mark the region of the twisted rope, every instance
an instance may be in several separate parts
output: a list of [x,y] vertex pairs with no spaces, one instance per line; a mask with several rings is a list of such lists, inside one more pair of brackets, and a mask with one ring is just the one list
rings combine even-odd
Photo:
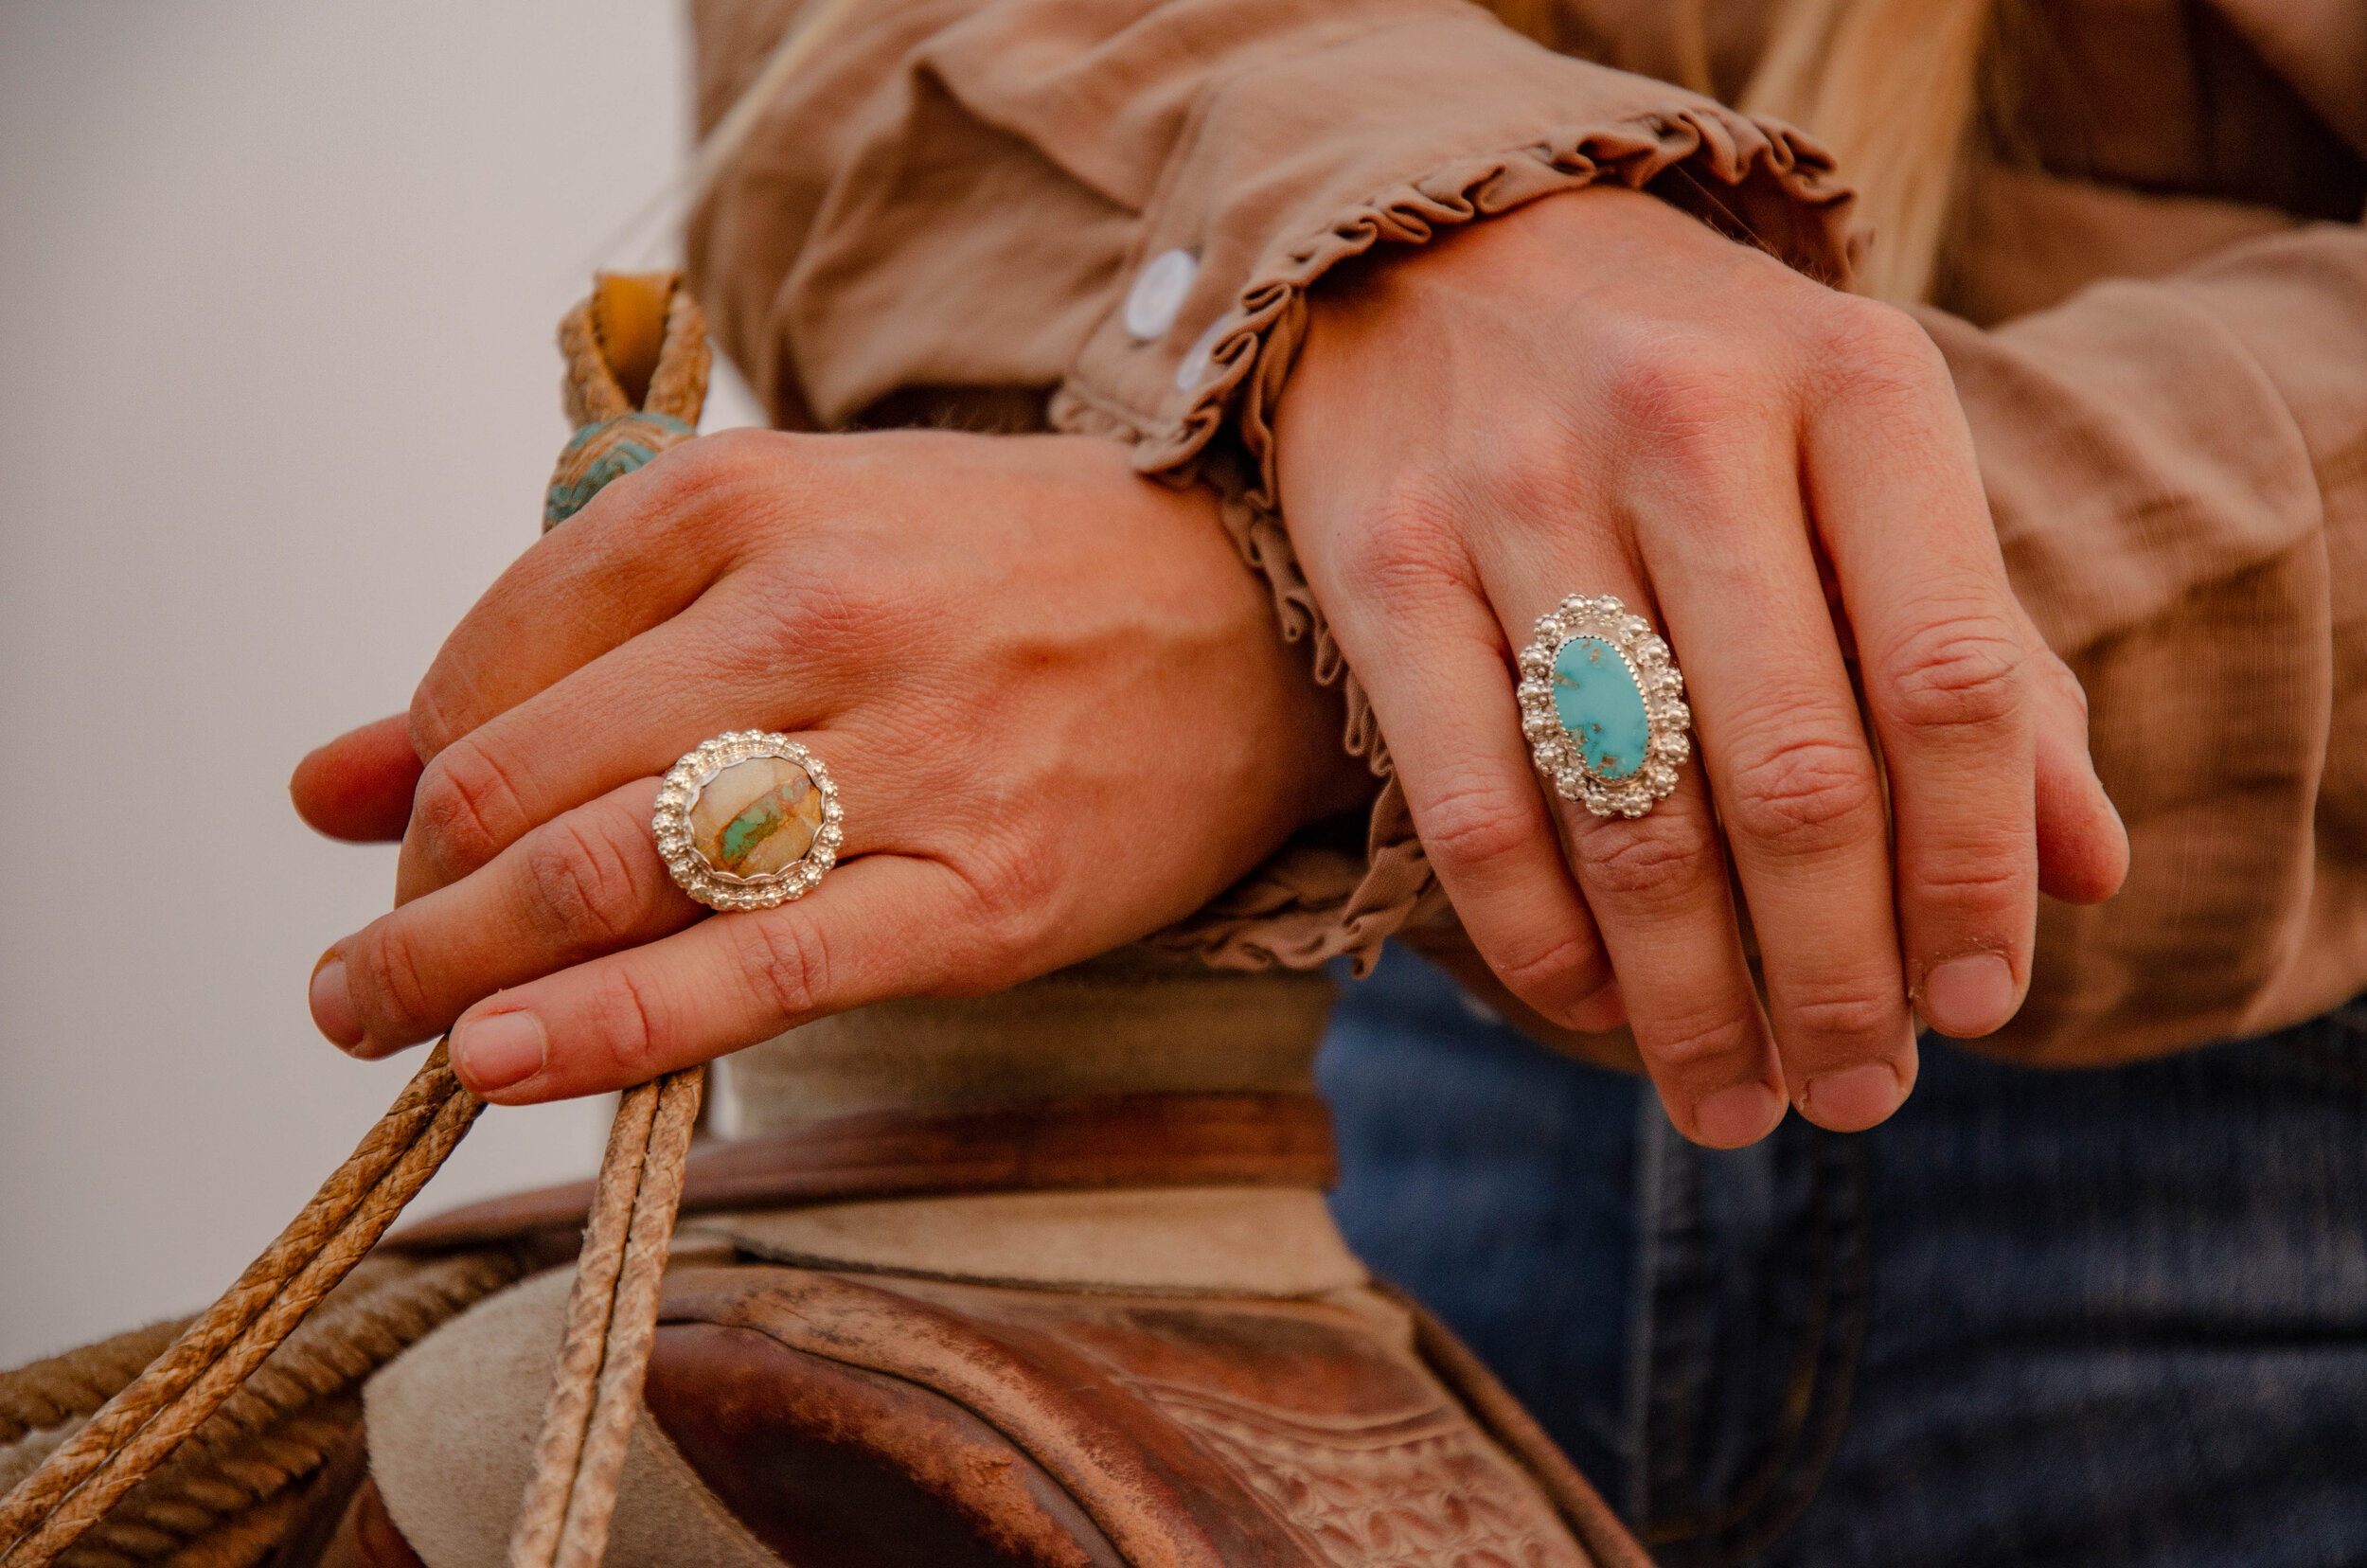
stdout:
[[299,1483],[319,1470],[325,1452],[354,1433],[360,1414],[359,1395],[350,1391],[292,1413],[266,1433],[211,1450],[194,1464],[187,1447],[132,1491],[99,1523],[58,1556],[58,1568],[127,1568],[183,1559],[193,1551],[211,1550],[244,1541],[258,1517],[278,1520],[299,1505],[304,1494]]
[[704,1067],[696,1065],[637,1087],[623,1097],[613,1128],[571,1295],[557,1376],[538,1441],[536,1469],[510,1541],[509,1568],[593,1568],[603,1555],[627,1448],[653,1340],[661,1276],[681,1192],[691,1134],[703,1091]]
[[507,1250],[485,1250],[418,1265],[386,1257],[365,1262],[190,1438],[58,1559],[58,1568],[121,1568],[157,1560],[231,1527],[249,1513],[319,1470],[329,1451],[351,1434],[359,1418],[358,1385],[380,1366],[469,1305],[520,1277],[524,1265]]
[[60,1426],[70,1420],[93,1414],[155,1360],[193,1320],[185,1318],[155,1323],[23,1367],[0,1377],[0,1444],[13,1444],[29,1433]]
[[235,1394],[321,1298],[353,1268],[457,1144],[483,1107],[453,1073],[440,1042],[391,1108],[276,1240],[151,1365],[97,1412],[0,1506],[0,1568],[44,1568]]

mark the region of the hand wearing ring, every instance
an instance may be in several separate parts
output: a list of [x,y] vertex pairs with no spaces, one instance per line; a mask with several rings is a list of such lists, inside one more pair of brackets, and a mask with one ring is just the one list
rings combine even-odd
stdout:
[[507,570],[445,643],[405,720],[370,726],[308,758],[295,790],[309,819],[344,837],[403,836],[396,910],[335,944],[312,979],[313,1016],[326,1035],[362,1055],[382,1055],[453,1026],[454,1061],[472,1090],[513,1104],[613,1089],[751,1043],[814,1017],[886,997],[996,989],[1131,940],[1187,915],[1237,881],[1300,826],[1369,798],[1371,775],[1337,743],[1344,716],[1276,632],[1267,589],[1242,566],[1206,492],[1179,493],[1132,474],[1123,451],[1101,439],[901,433],[828,437],[734,432],[684,444],[611,486]]
[[[1915,1023],[1979,1037],[2011,1019],[2030,980],[2038,892],[2086,902],[2109,895],[2126,868],[2127,842],[2088,760],[2081,693],[2015,598],[1949,369],[1911,315],[1825,287],[1656,196],[1606,186],[1542,199],[1413,245],[1385,246],[1317,285],[1272,428],[1280,502],[1299,561],[1374,711],[1425,851],[1486,967],[1546,1025],[1583,1035],[1625,1023],[1680,1131],[1720,1147],[1762,1137],[1790,1106],[1837,1131],[1870,1127],[1901,1104],[1916,1075]],[[1589,682],[1581,725],[1562,726],[1533,658],[1507,683],[1504,657],[1569,589],[1615,594],[1680,648],[1700,763],[1630,775],[1610,663],[1565,670]],[[1599,749],[1593,768],[1565,763],[1556,736]]]

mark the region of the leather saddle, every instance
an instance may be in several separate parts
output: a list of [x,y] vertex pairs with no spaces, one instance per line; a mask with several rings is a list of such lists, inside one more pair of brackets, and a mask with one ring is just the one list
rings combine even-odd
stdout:
[[[1241,1216],[1272,1236],[1267,1202],[1312,1195],[1333,1168],[1328,1119],[1311,1094],[1177,1094],[1088,1096],[986,1112],[854,1115],[697,1153],[607,1559],[615,1564],[790,1564],[794,1568],[1362,1568],[1366,1564],[1637,1567],[1649,1561],[1588,1484],[1469,1352],[1418,1305],[1283,1238],[1278,1274],[1153,1278],[1137,1263],[1063,1251],[1094,1214],[1114,1215],[1155,1275],[1164,1249],[1189,1255],[1193,1228]],[[378,1373],[366,1394],[370,1473],[321,1559],[374,1568],[461,1568],[502,1562],[556,1348],[566,1271],[536,1274],[479,1304]],[[528,1194],[411,1227],[389,1244],[413,1256],[507,1248],[526,1268],[571,1254],[587,1195],[580,1187]],[[802,1249],[893,1231],[917,1214],[964,1240],[891,1256],[812,1256]],[[990,1277],[978,1260],[998,1227],[1019,1238],[1005,1267],[1041,1277]],[[783,1216],[856,1217],[836,1230],[784,1230]]]

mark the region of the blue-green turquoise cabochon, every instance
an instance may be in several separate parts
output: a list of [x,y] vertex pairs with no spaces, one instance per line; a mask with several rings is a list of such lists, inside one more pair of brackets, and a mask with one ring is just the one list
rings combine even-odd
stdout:
[[1650,728],[1643,696],[1625,659],[1610,643],[1593,636],[1578,636],[1565,642],[1554,659],[1552,677],[1554,705],[1559,721],[1576,740],[1588,770],[1603,779],[1622,779],[1635,773],[1645,761]]

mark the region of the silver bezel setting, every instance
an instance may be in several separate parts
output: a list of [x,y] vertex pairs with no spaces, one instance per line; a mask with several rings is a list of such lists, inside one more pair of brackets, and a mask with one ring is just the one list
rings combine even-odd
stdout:
[[[1520,652],[1518,695],[1522,730],[1531,746],[1534,764],[1557,793],[1598,816],[1641,817],[1675,791],[1679,768],[1689,758],[1691,712],[1683,697],[1683,682],[1666,645],[1643,617],[1629,614],[1618,597],[1572,596],[1536,623],[1536,640]],[[1606,778],[1590,769],[1575,737],[1564,726],[1554,704],[1551,680],[1554,661],[1564,645],[1577,637],[1596,637],[1613,648],[1625,662],[1644,703],[1649,730],[1644,765],[1623,778]]]
[[[784,734],[752,731],[730,732],[712,739],[680,758],[665,775],[652,823],[657,846],[675,883],[700,903],[723,911],[772,908],[805,896],[833,865],[843,839],[843,807],[827,766],[806,747]],[[714,868],[694,846],[688,815],[702,790],[726,768],[760,756],[789,760],[805,771],[822,798],[823,820],[806,855],[784,871],[746,878]]]

